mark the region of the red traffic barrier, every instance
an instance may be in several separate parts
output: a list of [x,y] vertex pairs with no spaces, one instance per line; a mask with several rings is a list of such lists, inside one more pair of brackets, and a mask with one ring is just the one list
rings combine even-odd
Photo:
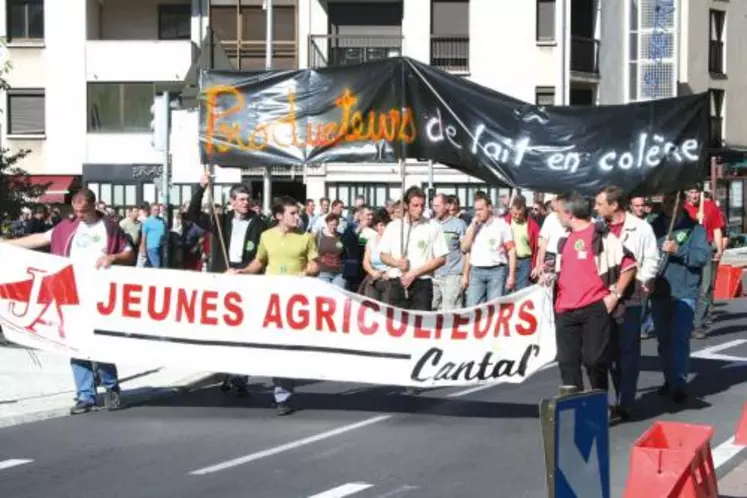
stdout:
[[735,436],[734,444],[742,446],[747,446],[747,402],[744,406],[742,413],[737,425]]
[[718,300],[731,299],[742,296],[742,268],[732,266],[725,264],[718,264],[717,274],[714,291],[714,299]]
[[718,498],[717,480],[709,443],[714,433],[713,427],[673,422],[655,422],[633,445],[630,461],[630,470],[623,498]]

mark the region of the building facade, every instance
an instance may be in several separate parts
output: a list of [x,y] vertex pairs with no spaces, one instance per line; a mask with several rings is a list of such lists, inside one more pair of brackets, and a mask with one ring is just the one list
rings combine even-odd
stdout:
[[[583,105],[616,104],[711,90],[714,140],[747,145],[747,126],[739,119],[747,110],[747,68],[742,49],[747,32],[747,4],[731,0],[498,0],[273,0],[273,68],[315,68],[351,64],[400,55],[412,57],[513,97],[543,105]],[[153,180],[159,176],[162,156],[151,144],[150,111],[154,91],[181,89],[210,26],[235,69],[262,70],[265,64],[266,13],[260,0],[0,0],[0,21],[13,69],[6,76],[11,88],[0,103],[3,112],[2,143],[9,148],[32,150],[21,166],[34,175],[56,178],[62,192],[66,181],[79,177],[108,203],[121,206],[155,200],[158,193]],[[273,168],[273,195],[289,194],[299,198],[328,196],[349,203],[361,193],[375,206],[402,194],[400,172],[395,164],[327,164],[298,168]],[[439,165],[412,163],[407,166],[406,186],[432,184],[441,191],[457,194],[466,206],[475,190],[487,188],[482,182]],[[191,193],[198,148],[189,145],[174,162],[176,184],[171,191],[173,204],[184,201]],[[258,194],[262,193],[262,170],[245,169],[238,176]],[[492,187],[491,194],[497,198],[501,191]]]

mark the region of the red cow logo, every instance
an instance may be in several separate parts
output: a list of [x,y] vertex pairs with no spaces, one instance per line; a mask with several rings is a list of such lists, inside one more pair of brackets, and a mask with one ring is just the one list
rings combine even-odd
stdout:
[[0,299],[12,301],[8,305],[8,315],[3,314],[3,318],[13,325],[27,330],[32,333],[38,333],[37,326],[47,326],[52,324],[44,318],[51,312],[56,312],[60,338],[65,338],[64,321],[62,306],[80,304],[73,266],[69,265],[56,273],[50,274],[45,270],[36,268],[28,268],[27,272],[31,278],[23,281],[0,284]]

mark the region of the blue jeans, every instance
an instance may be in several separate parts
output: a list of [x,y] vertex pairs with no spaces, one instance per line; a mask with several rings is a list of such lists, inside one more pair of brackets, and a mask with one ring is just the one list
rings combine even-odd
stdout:
[[675,388],[682,388],[686,384],[689,371],[690,341],[695,315],[696,299],[685,299],[653,297],[651,301],[652,305],[652,314],[658,341],[658,351],[663,372],[666,383]]
[[[94,371],[92,362],[72,358],[71,365],[76,387],[77,399],[84,402],[95,403],[96,395],[96,390],[94,376]],[[101,385],[110,391],[115,391],[119,390],[119,384],[117,370],[115,364],[101,363],[96,364],[100,379]]]
[[146,267],[153,268],[161,268],[161,248],[146,248]]
[[493,267],[471,267],[467,292],[467,306],[472,307],[482,303],[491,301],[503,296],[507,274],[507,267],[504,265]]
[[345,285],[346,283],[344,278],[341,273],[321,272],[317,278],[331,284],[336,287],[343,289],[345,289]]
[[617,402],[621,407],[629,408],[635,400],[640,369],[641,348],[640,344],[641,316],[641,305],[636,306],[627,306],[622,320],[615,323],[615,334],[613,346],[614,350],[611,373],[616,393]]
[[522,258],[517,259],[516,276],[516,280],[515,291],[518,291],[527,287],[531,285],[530,279],[532,268],[532,257]]
[[651,302],[649,297],[645,297],[642,302],[641,309],[641,334],[651,334],[655,332],[652,315],[651,314]]

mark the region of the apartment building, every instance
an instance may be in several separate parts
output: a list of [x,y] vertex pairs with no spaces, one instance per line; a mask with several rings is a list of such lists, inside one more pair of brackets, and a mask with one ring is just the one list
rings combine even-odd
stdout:
[[[273,68],[315,68],[351,64],[400,55],[412,57],[517,98],[542,105],[583,105],[614,104],[712,89],[714,140],[747,145],[747,130],[738,117],[745,112],[747,76],[744,45],[747,23],[745,2],[715,0],[273,0]],[[150,145],[150,107],[154,90],[181,89],[210,26],[226,59],[235,69],[262,70],[265,62],[265,11],[261,0],[0,0],[8,51],[14,67],[7,78],[13,88],[1,104],[5,118],[1,138],[8,147],[32,149],[23,165],[31,174],[60,179],[58,190],[79,177],[106,201],[121,206],[155,198],[161,155]],[[272,167],[273,195],[289,194],[299,198],[328,196],[349,203],[360,193],[377,206],[402,194],[399,172],[395,164],[328,164],[294,168]],[[439,165],[415,163],[407,165],[407,185],[433,185],[441,191],[457,194],[466,205],[476,189],[488,189],[481,182]],[[188,175],[178,173],[199,162],[196,146],[180,147],[172,202],[180,202],[191,194]],[[244,168],[238,176],[258,194],[262,194],[264,168]],[[196,122],[180,127],[196,135]],[[178,145],[189,141],[189,135],[174,140]],[[489,189],[494,198],[501,193],[494,187]],[[197,120],[194,112],[185,119]]]

